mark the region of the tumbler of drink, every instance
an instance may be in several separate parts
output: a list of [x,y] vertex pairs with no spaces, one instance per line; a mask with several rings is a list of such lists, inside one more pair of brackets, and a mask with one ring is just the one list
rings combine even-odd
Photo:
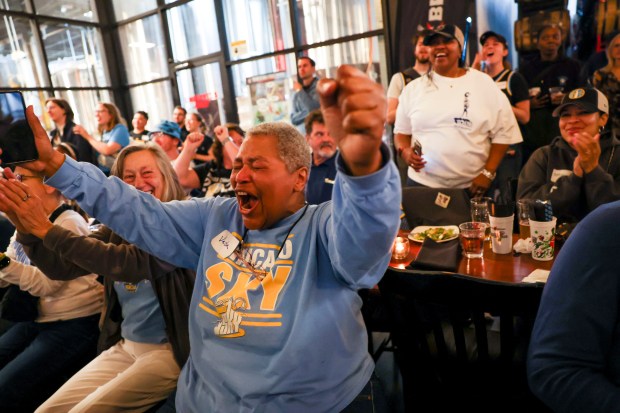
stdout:
[[485,237],[485,241],[490,239],[489,203],[492,202],[492,199],[488,197],[475,197],[470,200],[471,216],[471,220],[474,222],[481,222],[487,224]]
[[552,221],[535,221],[530,218],[530,227],[532,242],[533,243],[532,258],[541,261],[548,261],[553,259],[554,255],[556,218],[553,217]]
[[514,214],[507,217],[498,217],[490,216],[491,237],[492,243],[492,249],[495,254],[508,254],[512,252],[512,238],[514,218]]
[[522,199],[517,201],[517,211],[519,223],[519,235],[520,239],[526,239],[530,237],[530,224],[529,220],[530,216],[530,209],[532,200],[528,199]]
[[482,258],[483,255],[485,232],[488,226],[488,224],[481,222],[466,222],[459,225],[459,236],[464,256],[468,258]]

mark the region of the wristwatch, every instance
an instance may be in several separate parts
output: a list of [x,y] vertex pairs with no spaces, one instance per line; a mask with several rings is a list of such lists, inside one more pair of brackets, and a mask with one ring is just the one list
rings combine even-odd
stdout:
[[481,171],[481,172],[485,177],[492,181],[495,179],[496,175],[496,173],[490,171],[485,168]]
[[11,262],[11,260],[5,253],[1,253],[3,254],[0,254],[0,270],[2,270],[6,268]]

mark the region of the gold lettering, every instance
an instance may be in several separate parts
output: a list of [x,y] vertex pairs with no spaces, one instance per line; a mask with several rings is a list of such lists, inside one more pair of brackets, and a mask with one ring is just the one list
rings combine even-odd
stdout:
[[230,264],[224,262],[220,262],[209,267],[205,272],[205,276],[207,281],[207,292],[209,297],[213,297],[220,293],[224,290],[226,285],[224,281],[230,281],[233,273],[233,269]]
[[240,298],[244,300],[248,305],[247,309],[250,309],[249,299],[247,294],[248,290],[256,290],[260,285],[260,281],[255,277],[248,273],[244,272],[240,272],[234,285],[231,289],[224,294],[218,298],[218,302],[222,302],[228,299],[232,299],[236,300]]
[[264,293],[260,308],[261,310],[270,311],[274,311],[278,297],[287,281],[292,268],[291,266],[283,266],[279,265],[274,275],[273,270],[270,275],[266,277],[262,284]]

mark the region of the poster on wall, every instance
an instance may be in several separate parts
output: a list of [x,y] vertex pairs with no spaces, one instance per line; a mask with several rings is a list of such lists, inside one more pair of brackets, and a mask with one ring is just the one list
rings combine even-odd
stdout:
[[[393,60],[395,70],[403,70],[413,65],[413,49],[410,41],[419,29],[433,29],[444,24],[456,24],[464,33],[466,22],[466,17],[471,16],[473,20],[470,32],[470,40],[478,38],[476,31],[475,0],[420,0],[416,1],[405,1],[399,2],[396,25],[397,31],[395,38],[394,50],[399,51]],[[470,55],[470,61],[474,61],[472,54],[476,47],[468,47]]]
[[193,105],[196,111],[204,118],[206,126],[205,134],[212,137],[214,136],[214,129],[216,126],[221,124],[219,107],[218,96],[216,92],[207,92],[209,93],[198,94],[189,98],[189,100]]
[[290,122],[290,107],[287,97],[291,96],[290,83],[289,78],[286,72],[277,72],[269,74],[256,76],[245,79],[248,86],[252,106],[253,126],[265,122],[281,121]]

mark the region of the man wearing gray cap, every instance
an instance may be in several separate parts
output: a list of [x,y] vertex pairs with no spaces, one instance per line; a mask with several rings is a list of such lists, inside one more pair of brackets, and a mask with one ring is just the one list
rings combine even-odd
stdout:
[[569,223],[576,222],[600,205],[620,199],[620,143],[611,132],[604,128],[608,120],[608,100],[599,90],[592,88],[578,88],[565,95],[560,106],[553,111],[553,116],[559,119],[560,136],[554,138],[550,144],[536,150],[529,159],[520,174],[517,194],[518,198],[546,199],[551,201],[554,213],[560,223]]

